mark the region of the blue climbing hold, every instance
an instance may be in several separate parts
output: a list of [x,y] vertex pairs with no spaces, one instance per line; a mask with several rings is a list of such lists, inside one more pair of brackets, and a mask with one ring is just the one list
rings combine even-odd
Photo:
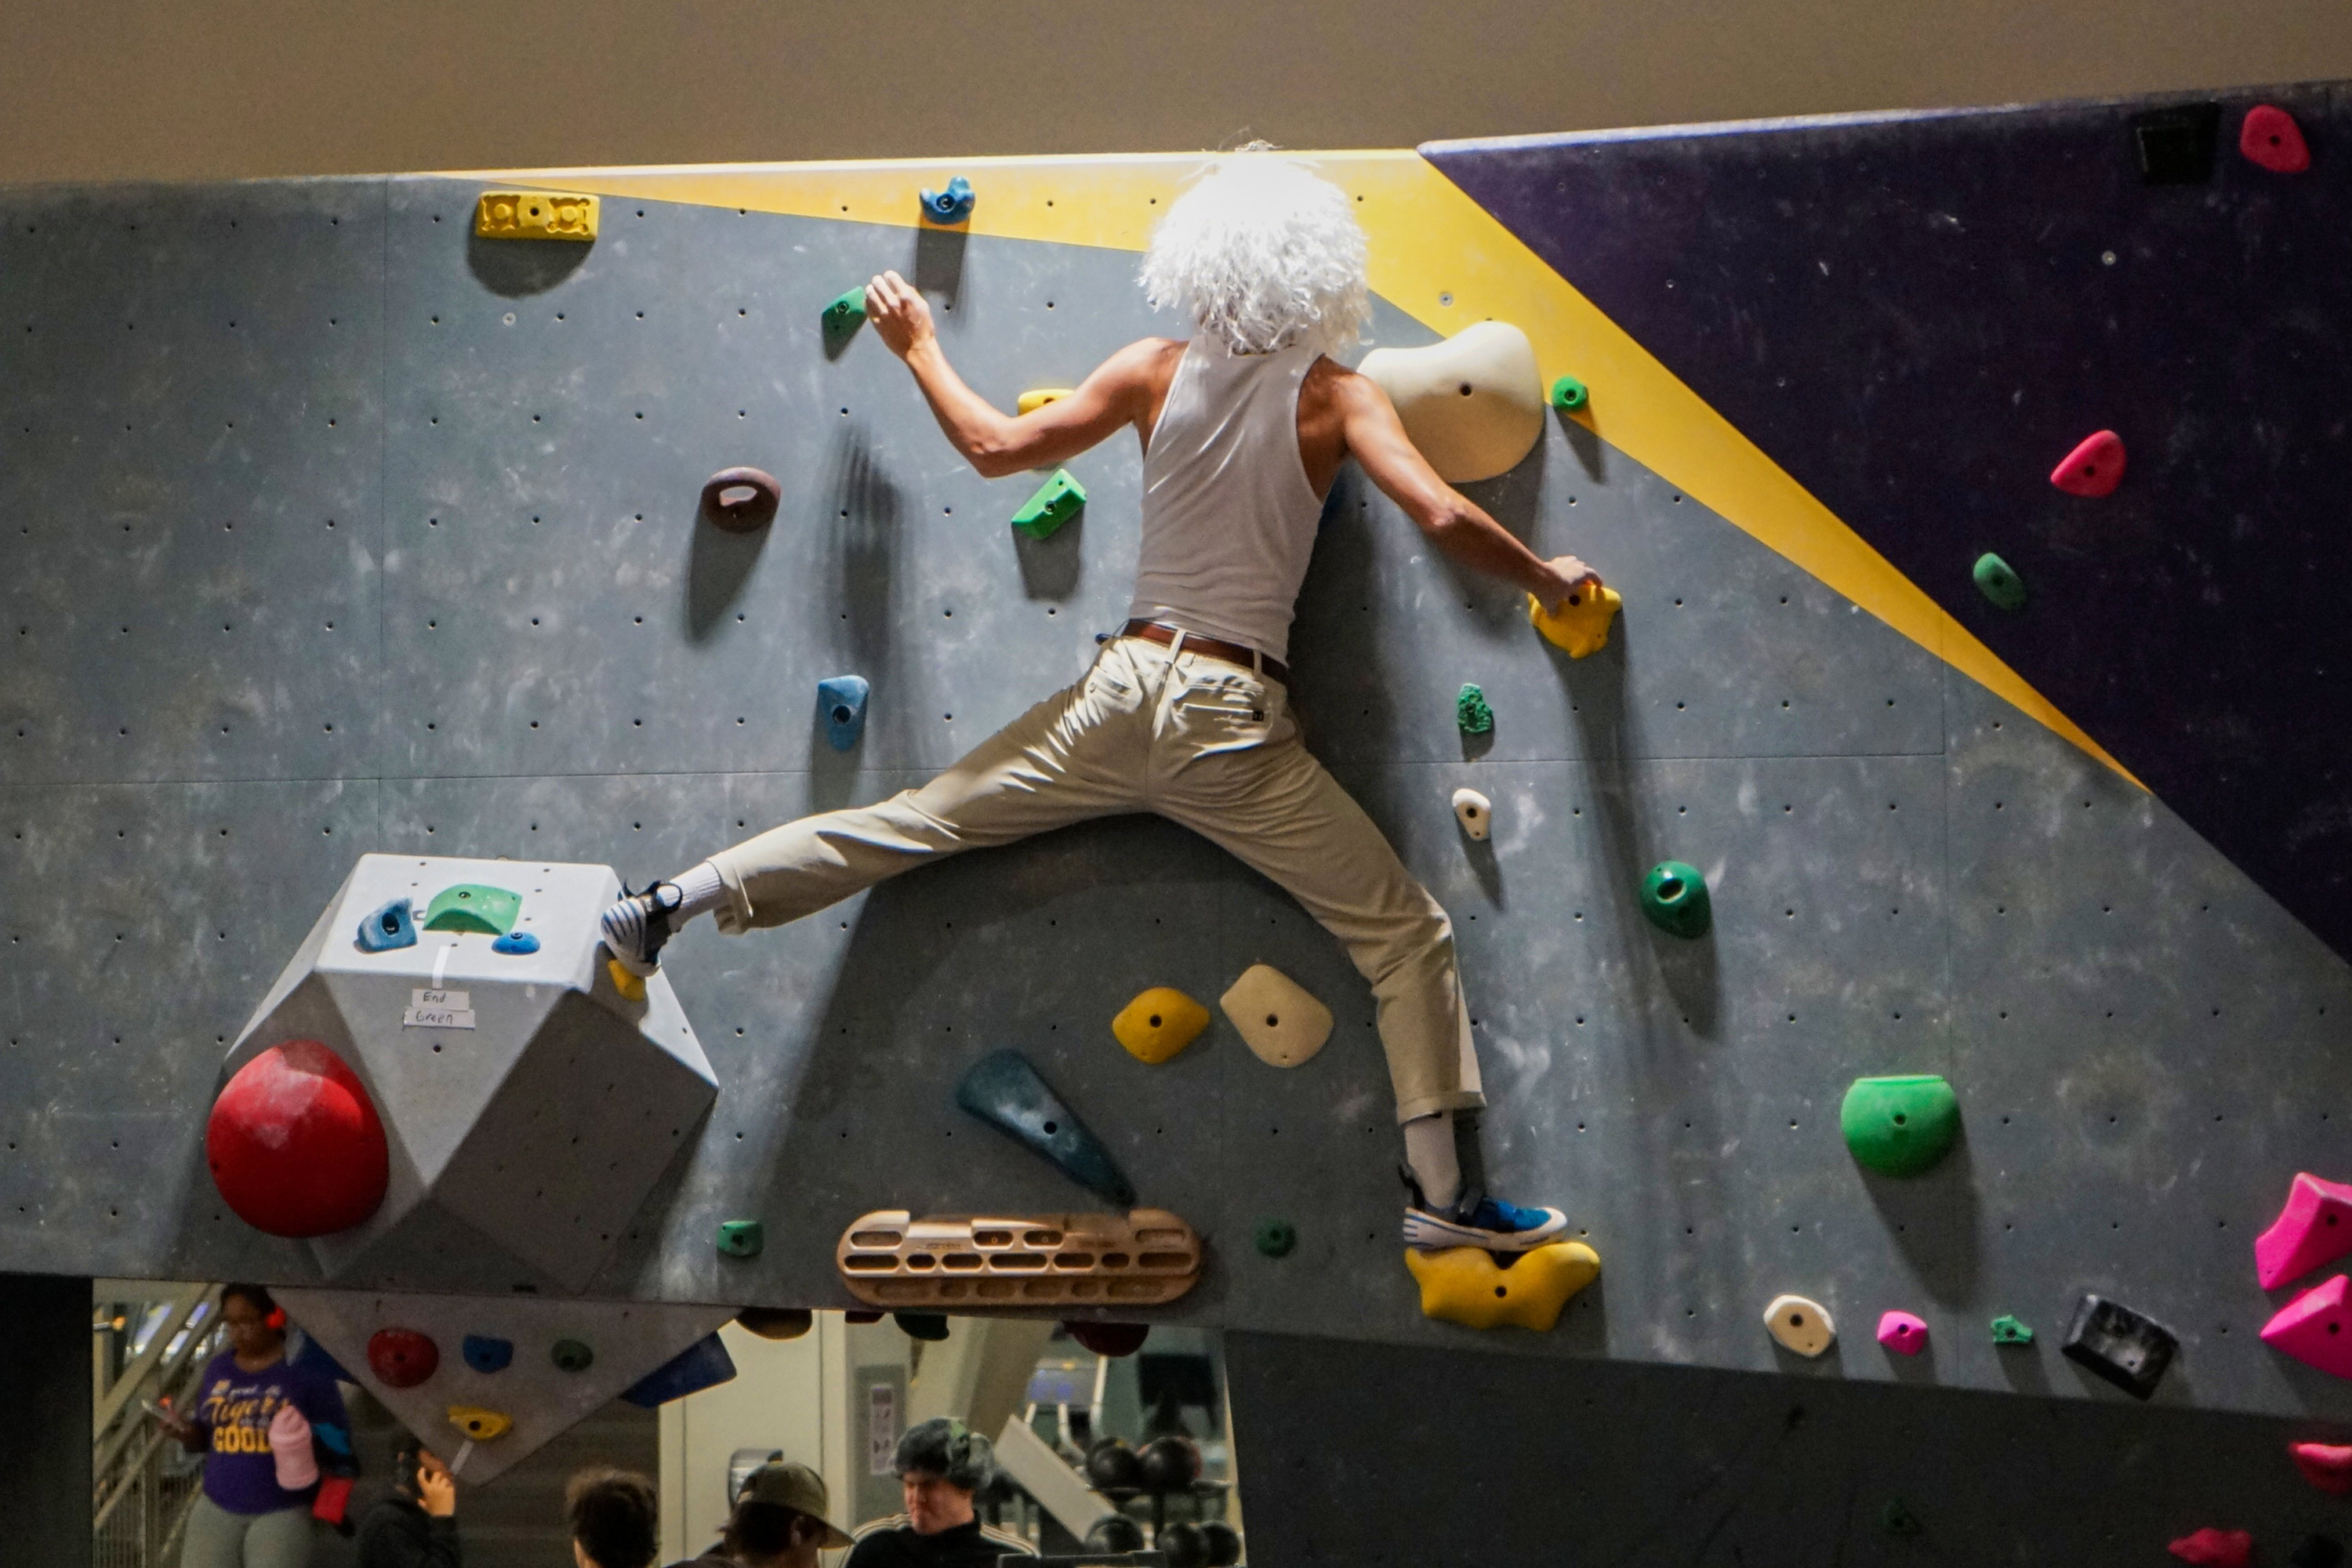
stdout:
[[358,945],[366,952],[383,952],[415,945],[418,939],[412,903],[407,898],[394,899],[361,921],[357,935]]
[[944,191],[935,192],[927,188],[920,191],[920,200],[926,216],[935,223],[946,225],[959,224],[969,218],[974,205],[975,196],[969,181],[961,174],[950,178]]
[[855,747],[862,734],[870,688],[866,679],[855,674],[824,679],[818,683],[819,708],[832,747],[838,752],[846,752]]
[[698,1342],[619,1394],[622,1400],[648,1409],[734,1379],[738,1371],[718,1333],[713,1332]]
[[504,954],[523,955],[538,952],[541,946],[540,939],[529,931],[515,931],[498,937],[491,945],[494,952]]
[[1081,1184],[1124,1209],[1136,1202],[1137,1191],[1104,1145],[1045,1083],[1020,1052],[1004,1048],[981,1059],[962,1078],[956,1091],[959,1106],[976,1117],[996,1126],[1046,1158]]
[[467,1365],[477,1373],[489,1374],[505,1370],[512,1361],[514,1348],[511,1341],[500,1337],[467,1334],[463,1338],[462,1355]]

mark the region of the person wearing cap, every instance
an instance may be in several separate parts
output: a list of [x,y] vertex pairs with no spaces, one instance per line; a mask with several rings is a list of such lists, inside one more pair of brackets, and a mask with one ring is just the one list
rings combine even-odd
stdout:
[[817,1568],[820,1552],[852,1545],[852,1537],[830,1522],[827,1488],[816,1471],[803,1464],[772,1460],[746,1477],[719,1542],[701,1556],[673,1568]]
[[988,1485],[995,1471],[990,1441],[958,1420],[937,1418],[915,1425],[900,1438],[893,1466],[902,1483],[906,1512],[862,1526],[843,1568],[993,1568],[1003,1554],[1036,1556],[1035,1548],[1017,1535],[982,1524],[975,1514],[974,1495]]

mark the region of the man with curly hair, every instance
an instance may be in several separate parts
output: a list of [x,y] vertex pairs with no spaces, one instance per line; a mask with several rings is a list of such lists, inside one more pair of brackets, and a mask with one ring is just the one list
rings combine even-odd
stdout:
[[1174,203],[1153,234],[1141,273],[1151,303],[1185,310],[1197,329],[1190,340],[1148,338],[1117,352],[1067,396],[1015,418],[974,395],[948,363],[923,297],[895,271],[875,278],[865,293],[867,320],[908,368],[951,446],[984,477],[1055,466],[1129,428],[1142,445],[1141,543],[1129,619],[1077,683],[1038,704],[927,784],[877,805],[819,815],[762,833],[611,907],[602,918],[606,946],[632,972],[652,973],[666,939],[705,910],[727,934],[785,923],[928,861],[1107,815],[1152,811],[1202,834],[1283,887],[1340,941],[1371,986],[1406,1148],[1406,1245],[1525,1250],[1565,1228],[1559,1210],[1516,1206],[1465,1186],[1451,1115],[1484,1103],[1448,916],[1403,867],[1376,826],[1306,749],[1288,705],[1287,636],[1328,490],[1349,458],[1455,562],[1520,586],[1553,610],[1596,574],[1572,555],[1543,561],[1432,470],[1379,386],[1328,357],[1357,340],[1370,314],[1364,238],[1344,194],[1289,158],[1251,150],[1221,160]]

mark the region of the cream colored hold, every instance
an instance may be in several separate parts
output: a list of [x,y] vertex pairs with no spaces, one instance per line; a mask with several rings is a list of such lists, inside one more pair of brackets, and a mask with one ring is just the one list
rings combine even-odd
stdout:
[[1786,1349],[1810,1358],[1817,1358],[1828,1351],[1835,1338],[1834,1323],[1828,1310],[1809,1299],[1791,1294],[1784,1294],[1774,1299],[1768,1307],[1763,1321],[1772,1337]]
[[1452,484],[1480,480],[1504,474],[1523,460],[1543,435],[1548,408],[1533,347],[1525,332],[1512,324],[1491,321],[1474,325],[1441,343],[1412,349],[1378,349],[1364,358],[1360,370],[1389,394],[1409,437],[1442,479]]
[[1333,1026],[1332,1013],[1313,995],[1272,966],[1258,963],[1246,970],[1219,1000],[1222,1008],[1253,1053],[1269,1065],[1286,1068],[1303,1064],[1323,1048]]
[[1492,806],[1488,798],[1479,792],[1465,787],[1455,790],[1452,797],[1453,809],[1464,832],[1474,841],[1484,841],[1488,838],[1491,827]]

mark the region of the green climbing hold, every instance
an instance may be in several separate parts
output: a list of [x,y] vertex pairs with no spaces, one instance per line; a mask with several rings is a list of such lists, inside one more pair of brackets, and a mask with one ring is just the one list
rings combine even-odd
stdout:
[[1066,469],[1058,468],[1012,518],[1012,526],[1036,540],[1047,540],[1079,511],[1087,499],[1084,487]]
[[1885,1504],[1880,1512],[1880,1526],[1886,1534],[1912,1538],[1922,1533],[1923,1526],[1901,1499],[1892,1499]]
[[1711,906],[1707,886],[1702,873],[1687,863],[1667,859],[1654,867],[1643,881],[1641,896],[1643,911],[1653,924],[1672,935],[1691,939],[1706,936],[1711,928]]
[[563,1372],[574,1373],[586,1371],[594,1362],[593,1348],[582,1342],[568,1338],[556,1341],[551,1351],[551,1359],[555,1366]]
[[1957,1098],[1948,1082],[1936,1074],[1857,1079],[1846,1092],[1841,1110],[1841,1130],[1855,1161],[1871,1170],[1888,1176],[1913,1176],[1930,1169],[1945,1156],[1958,1137],[1960,1121]]
[[512,891],[486,885],[462,884],[449,887],[435,896],[428,906],[424,926],[425,930],[469,932],[502,937],[511,931],[519,916],[522,897]]
[[1270,1258],[1284,1258],[1294,1250],[1298,1237],[1296,1227],[1286,1220],[1268,1218],[1258,1222],[1254,1232],[1254,1243],[1258,1252]]
[[760,1220],[729,1220],[719,1223],[716,1246],[719,1252],[730,1257],[747,1258],[758,1256],[763,1247],[763,1226]]
[[822,323],[828,334],[853,332],[866,319],[865,300],[866,286],[860,285],[845,291],[824,308]]
[[1988,600],[2002,609],[2013,611],[2022,608],[2027,600],[2026,587],[2011,568],[1998,554],[1988,552],[1979,557],[1974,565],[1972,574],[1976,585]]
[[1479,685],[1465,683],[1457,696],[1457,720],[1459,727],[1465,733],[1480,734],[1491,731],[1494,724],[1494,714]]
[[1549,401],[1553,408],[1567,412],[1573,412],[1584,408],[1590,401],[1589,390],[1583,383],[1570,376],[1561,375],[1553,382],[1549,391]]
[[1993,1320],[1990,1326],[1992,1342],[2000,1345],[2026,1345],[2033,1342],[2034,1335],[2031,1328],[2014,1316],[2005,1314]]

